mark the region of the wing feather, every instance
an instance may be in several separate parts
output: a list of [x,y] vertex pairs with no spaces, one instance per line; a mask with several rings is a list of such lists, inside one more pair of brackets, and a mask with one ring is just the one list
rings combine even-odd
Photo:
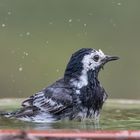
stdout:
[[58,113],[70,106],[72,103],[72,96],[70,94],[72,91],[69,89],[62,87],[56,87],[58,88],[50,87],[52,88],[48,88],[41,91],[30,97],[24,101],[23,100],[22,106],[25,107],[36,107],[40,110],[46,112],[48,112],[54,114]]

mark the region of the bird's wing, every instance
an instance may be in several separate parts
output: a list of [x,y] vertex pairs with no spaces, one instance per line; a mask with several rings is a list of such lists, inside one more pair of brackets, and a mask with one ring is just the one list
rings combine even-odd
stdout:
[[24,101],[23,100],[22,106],[25,107],[37,107],[39,110],[52,113],[53,114],[59,113],[59,112],[72,105],[72,96],[69,94],[72,92],[71,89],[65,87],[59,86],[58,87],[54,86],[55,87],[50,87],[46,89],[42,90],[42,91],[37,93]]

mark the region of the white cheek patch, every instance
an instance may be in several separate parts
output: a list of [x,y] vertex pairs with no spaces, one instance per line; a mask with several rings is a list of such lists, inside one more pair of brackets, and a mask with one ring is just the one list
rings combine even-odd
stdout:
[[[83,67],[83,69],[80,76],[78,81],[76,80],[71,80],[72,84],[76,87],[80,89],[81,88],[84,86],[86,86],[88,83],[87,71],[90,69],[90,64],[89,66],[90,61],[89,61],[91,57],[91,55],[85,55],[82,61]],[[78,90],[76,93],[79,94]]]
[[100,59],[102,59],[106,57],[106,56],[102,51],[100,48],[99,51],[94,52],[96,51],[94,51],[90,54],[89,55],[85,55],[82,61],[84,70],[87,71],[93,69],[91,70],[96,70],[94,69],[100,65],[100,60],[97,62],[94,61],[93,58],[95,55],[99,55]]
[[86,71],[90,70],[90,69],[93,64],[93,62],[92,57],[95,55],[91,54],[89,55],[85,55],[82,61],[83,65],[83,69]]
[[[82,61],[83,67],[83,69],[80,76],[78,82],[77,80],[73,80],[73,78],[71,81],[73,85],[80,89],[81,88],[84,86],[86,86],[88,83],[88,79],[87,72],[90,70],[95,70],[100,64],[101,63],[100,60],[97,62],[94,61],[93,58],[95,55],[99,55],[100,59],[102,59],[106,56],[105,55],[99,48],[99,51],[92,51],[91,54],[86,55],[84,56]],[[77,93],[78,95],[78,90]]]
[[[82,61],[83,65],[83,69],[86,71],[91,70],[95,70],[95,69],[99,64],[99,62],[95,62],[93,59],[93,58],[96,54],[99,55],[100,55],[99,52],[94,52],[89,55],[84,56],[83,60]],[[103,54],[102,53],[102,55],[103,55]]]

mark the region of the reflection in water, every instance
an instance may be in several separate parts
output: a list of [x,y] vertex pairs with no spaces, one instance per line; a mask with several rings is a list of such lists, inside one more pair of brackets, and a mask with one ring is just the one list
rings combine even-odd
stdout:
[[127,129],[136,130],[140,129],[140,120],[139,109],[104,109],[104,110],[101,115],[100,122],[99,124],[95,124],[94,121],[88,120],[87,120],[83,122],[67,121],[63,121],[52,123],[35,123],[25,122],[17,120],[10,119],[4,118],[0,118],[0,128],[3,129],[10,129],[8,128],[17,129],[32,129],[37,130],[56,129],[71,129],[90,130],[123,130]]

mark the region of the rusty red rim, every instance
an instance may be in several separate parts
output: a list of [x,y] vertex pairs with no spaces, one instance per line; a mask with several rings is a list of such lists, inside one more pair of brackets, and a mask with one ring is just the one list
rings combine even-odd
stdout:
[[[87,131],[71,130],[49,130],[43,131],[33,130],[30,130],[26,131],[28,135],[32,136],[43,137],[47,137],[64,138],[87,138],[104,139],[126,139],[124,140],[129,139],[127,140],[134,139],[138,139],[140,140],[140,130],[134,131],[135,130],[130,130],[114,131]],[[19,134],[23,131],[21,130],[0,130],[0,135],[12,135]]]

